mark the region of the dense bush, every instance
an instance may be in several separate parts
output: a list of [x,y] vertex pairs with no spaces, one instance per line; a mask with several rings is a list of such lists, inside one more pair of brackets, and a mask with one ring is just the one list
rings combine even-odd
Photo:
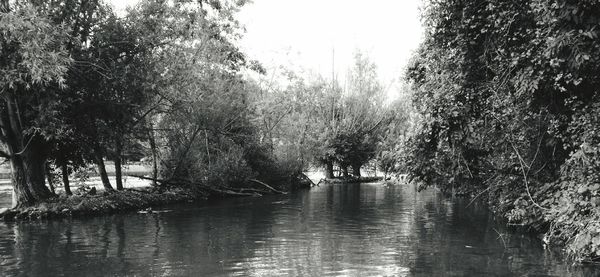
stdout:
[[427,185],[436,185],[445,191],[487,198],[496,212],[504,216],[512,223],[547,232],[547,241],[566,243],[567,250],[575,259],[595,259],[598,253],[596,197],[598,190],[598,131],[600,49],[598,23],[600,19],[600,4],[596,1],[535,0],[525,1],[427,1],[424,10],[425,40],[406,75],[415,89],[414,103],[422,118],[418,133],[409,141],[411,152],[407,164],[413,176]]

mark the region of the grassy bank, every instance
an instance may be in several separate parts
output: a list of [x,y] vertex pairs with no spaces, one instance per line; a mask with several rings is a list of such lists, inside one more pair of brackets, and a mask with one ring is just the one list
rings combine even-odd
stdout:
[[[127,211],[147,209],[153,207],[177,203],[192,202],[210,198],[251,197],[272,194],[287,194],[288,190],[308,188],[315,184],[304,174],[300,174],[292,178],[288,178],[287,183],[282,180],[274,182],[277,186],[273,187],[257,179],[248,179],[241,187],[240,183],[234,187],[197,182],[156,180],[160,185],[156,187],[148,186],[130,188],[120,191],[106,192],[102,188],[98,189],[94,186],[77,189],[74,195],[68,196],[61,192],[55,197],[31,206],[12,209],[0,208],[0,220],[9,221],[14,221],[69,217],[81,217],[110,214]],[[147,181],[153,179],[138,175],[136,178]]]
[[208,195],[205,192],[182,187],[173,187],[163,192],[160,192],[151,188],[129,189],[122,191],[110,193],[87,194],[67,196],[64,194],[33,206],[15,209],[6,209],[0,213],[0,219],[7,221],[15,221],[52,218],[73,217],[82,217],[109,214],[128,211],[146,209],[150,207],[186,202],[191,202],[206,199]]

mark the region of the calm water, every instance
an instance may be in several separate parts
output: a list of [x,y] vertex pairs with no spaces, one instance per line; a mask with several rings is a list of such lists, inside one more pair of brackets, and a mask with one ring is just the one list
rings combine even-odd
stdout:
[[433,191],[418,193],[410,186],[386,187],[380,184],[326,185],[294,195],[222,200],[214,202],[173,206],[155,214],[134,213],[83,220],[70,220],[15,224],[0,223],[0,275],[5,276],[93,276],[97,275],[178,276],[184,275],[203,276],[479,276],[595,276],[600,272],[593,268],[571,268],[543,249],[536,239],[523,235],[511,234],[495,225],[484,207],[475,205],[466,208],[466,201],[445,199]]

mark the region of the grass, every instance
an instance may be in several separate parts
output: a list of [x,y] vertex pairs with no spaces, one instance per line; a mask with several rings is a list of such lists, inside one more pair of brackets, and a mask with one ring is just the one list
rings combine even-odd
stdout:
[[88,194],[67,196],[68,195],[61,195],[30,207],[19,208],[15,209],[8,209],[0,212],[0,219],[7,221],[17,221],[52,218],[73,217],[82,217],[115,213],[127,211],[146,209],[150,207],[185,202],[191,202],[207,198],[206,194],[189,188],[179,187],[171,187],[168,191],[160,192],[150,188],[140,189],[128,189],[121,191],[110,193],[101,193],[93,195]]

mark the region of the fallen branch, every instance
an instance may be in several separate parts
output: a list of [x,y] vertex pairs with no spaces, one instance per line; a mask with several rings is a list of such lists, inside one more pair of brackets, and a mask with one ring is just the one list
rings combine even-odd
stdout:
[[255,192],[250,193],[244,192],[238,192],[230,190],[222,190],[214,188],[206,187],[209,191],[211,191],[215,193],[226,195],[239,196],[261,196],[263,195]]
[[300,178],[301,180],[305,180],[309,182],[311,185],[311,187],[318,186],[318,184],[316,184],[307,176],[303,173],[299,173]]
[[258,189],[250,188],[234,188],[223,186],[222,186],[218,188],[220,188],[226,190],[241,192],[243,193],[244,192],[254,193],[262,195],[264,194],[268,194],[271,192],[267,191]]
[[262,196],[265,192],[250,188],[243,188],[237,189],[225,187],[221,189],[199,183],[196,183],[188,181],[175,181],[156,179],[148,177],[136,175],[130,175],[133,177],[139,178],[141,179],[155,181],[162,184],[171,185],[175,186],[184,184],[186,185],[193,186],[198,189],[199,189],[216,194],[224,195],[239,196]]
[[249,179],[248,181],[261,185],[271,191],[278,194],[287,194],[287,193],[276,189],[272,187],[265,183],[255,179]]

